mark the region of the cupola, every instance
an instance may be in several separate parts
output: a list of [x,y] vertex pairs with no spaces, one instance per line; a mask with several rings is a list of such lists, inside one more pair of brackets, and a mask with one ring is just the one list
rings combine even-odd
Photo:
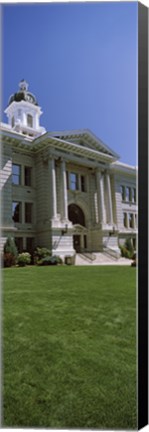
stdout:
[[7,107],[5,111],[8,118],[8,123],[11,128],[15,131],[27,136],[34,137],[38,136],[46,132],[45,128],[41,127],[39,121],[40,117],[42,113],[41,108],[38,103],[34,94],[28,91],[28,84],[24,79],[19,82],[19,91],[10,96]]

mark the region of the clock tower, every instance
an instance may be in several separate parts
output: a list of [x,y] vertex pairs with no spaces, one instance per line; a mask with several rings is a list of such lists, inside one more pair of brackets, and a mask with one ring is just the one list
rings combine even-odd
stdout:
[[40,126],[39,120],[42,113],[41,108],[38,104],[36,98],[33,94],[28,91],[28,84],[24,79],[19,82],[19,88],[18,92],[11,95],[9,99],[7,109],[6,107],[5,112],[8,118],[8,123],[11,129],[28,137],[32,137],[34,138],[41,135],[46,132],[45,128]]

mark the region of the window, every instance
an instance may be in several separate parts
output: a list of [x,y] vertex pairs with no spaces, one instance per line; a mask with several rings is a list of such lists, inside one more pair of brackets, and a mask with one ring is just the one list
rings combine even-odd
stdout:
[[33,126],[33,119],[32,115],[28,114],[27,115],[27,125],[32,128]]
[[31,186],[31,174],[32,168],[30,167],[25,167],[24,170],[24,178],[25,186]]
[[128,187],[128,194],[129,202],[132,202],[132,192],[131,187]]
[[14,115],[11,120],[12,129],[14,127],[15,123]]
[[123,223],[124,227],[128,228],[127,227],[127,214],[125,211],[123,214]]
[[138,218],[136,213],[135,215],[135,225],[136,229],[138,225]]
[[12,183],[15,185],[20,185],[21,183],[21,166],[16,164],[13,164],[12,167]]
[[78,174],[74,173],[70,173],[70,177],[69,181],[70,179],[70,184],[69,186],[71,190],[78,190]]
[[84,249],[87,249],[87,235],[84,235]]
[[21,253],[23,250],[23,238],[21,237],[15,237],[15,240],[14,238],[16,246],[19,253]]
[[32,203],[25,203],[25,223],[32,223]]
[[86,192],[86,179],[85,175],[81,175],[77,173],[71,172],[66,171],[66,177],[67,185],[67,189],[74,190],[72,191],[81,190],[82,192]]
[[125,186],[121,186],[121,191],[122,201],[125,201]]
[[131,212],[129,215],[129,227],[132,228],[133,228],[133,215]]
[[85,176],[83,175],[81,175],[81,191],[84,192],[86,191],[86,187]]
[[12,218],[14,222],[19,223],[21,222],[21,203],[19,202],[13,202],[12,205]]
[[26,250],[30,253],[32,253],[34,248],[34,238],[30,237],[26,238]]
[[126,200],[127,202],[131,202],[131,188],[130,187],[126,187]]
[[66,179],[67,189],[69,189],[69,174],[67,170],[66,172]]
[[136,203],[136,188],[132,188],[132,202]]

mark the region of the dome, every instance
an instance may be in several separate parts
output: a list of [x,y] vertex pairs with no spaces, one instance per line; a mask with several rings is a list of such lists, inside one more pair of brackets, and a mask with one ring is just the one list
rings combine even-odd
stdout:
[[15,102],[26,101],[32,103],[34,105],[38,105],[37,101],[35,97],[32,93],[28,92],[28,84],[24,79],[20,81],[19,86],[19,91],[10,96],[8,103],[8,105],[15,101]]

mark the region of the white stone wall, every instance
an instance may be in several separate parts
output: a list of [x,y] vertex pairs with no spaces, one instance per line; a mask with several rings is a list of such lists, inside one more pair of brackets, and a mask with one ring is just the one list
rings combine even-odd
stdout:
[[122,202],[121,191],[121,185],[128,187],[136,188],[136,182],[134,176],[133,178],[129,176],[122,174],[124,175],[117,175],[115,176],[115,180],[116,200],[116,204],[117,216],[118,224],[119,228],[123,228],[123,211],[136,212],[137,214],[137,204],[135,203],[126,203]]
[[136,188],[136,192],[137,190],[136,180],[134,176],[127,175],[123,174],[117,174],[115,177],[116,202],[117,219],[119,232],[118,234],[119,240],[119,245],[121,245],[125,243],[126,238],[135,238],[137,233],[137,225],[135,228],[125,227],[124,228],[123,216],[123,212],[127,212],[127,216],[130,213],[134,215],[138,215],[138,208],[136,203],[127,202],[123,202],[122,200],[121,191],[121,187],[122,185],[127,187]]
[[35,157],[35,167],[36,189],[36,219],[37,223],[36,228],[36,234],[37,244],[40,246],[51,247],[51,236],[50,232],[51,226],[50,203],[50,191],[49,178],[48,165],[48,161],[43,159],[41,152]]
[[1,219],[2,227],[8,227],[8,228],[13,226],[12,219],[12,179],[11,175],[12,171],[12,150],[10,145],[5,143],[2,147],[1,171],[0,176],[1,199],[2,204]]

